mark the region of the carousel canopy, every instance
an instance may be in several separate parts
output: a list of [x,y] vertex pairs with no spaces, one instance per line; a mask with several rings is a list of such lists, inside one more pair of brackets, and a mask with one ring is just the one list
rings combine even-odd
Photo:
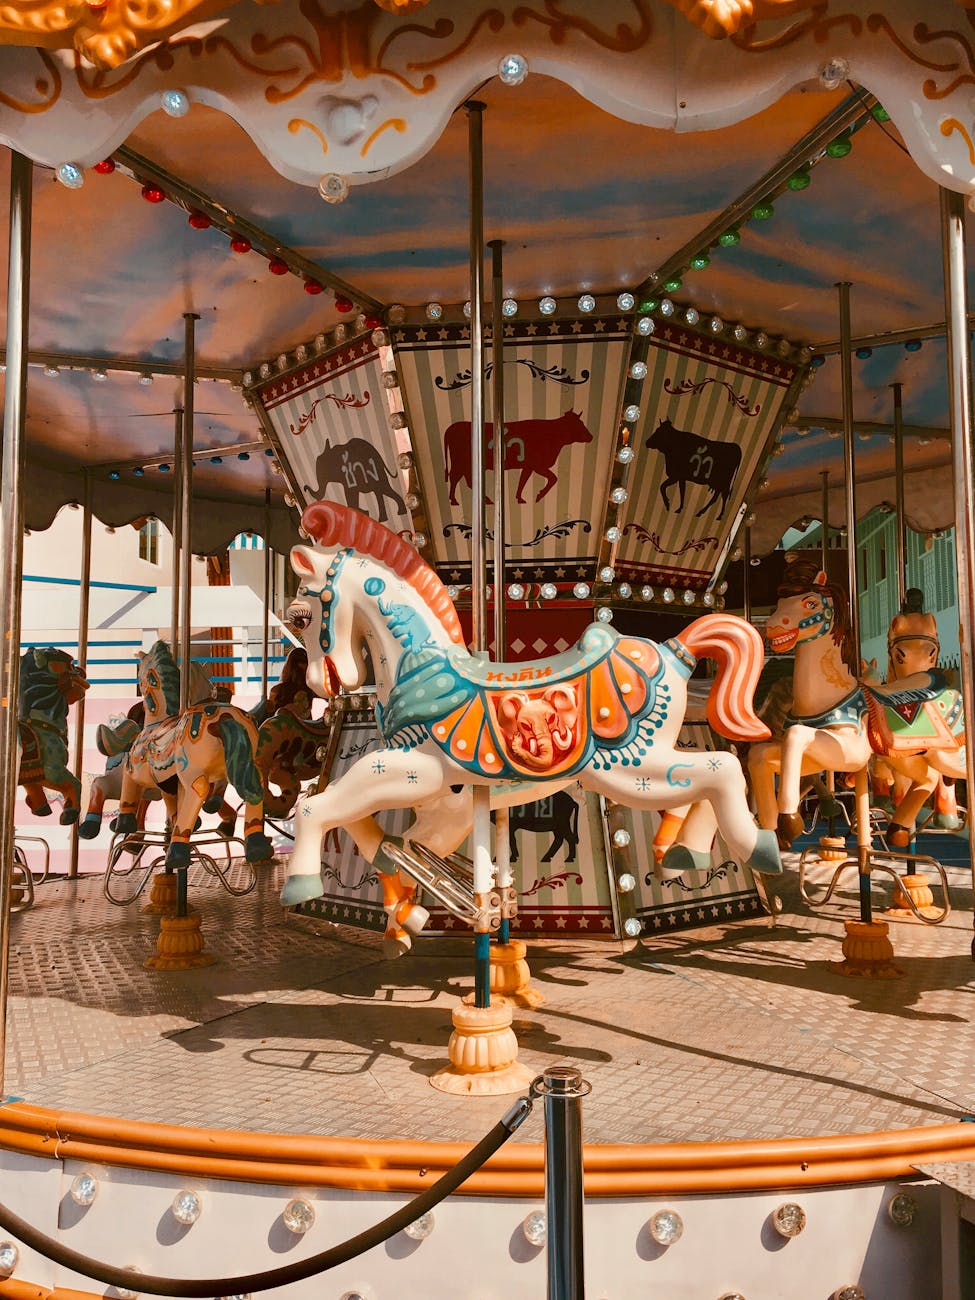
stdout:
[[[820,514],[821,470],[830,469],[832,523],[843,522],[836,282],[852,282],[859,508],[893,500],[892,383],[902,384],[909,521],[926,530],[952,523],[938,183],[969,193],[975,185],[975,147],[968,132],[972,12],[948,0],[933,0],[920,24],[905,0],[875,9],[853,0],[842,14],[767,0],[744,25],[692,22],[698,7],[643,0],[548,4],[284,0],[279,4],[167,6],[171,27],[119,33],[113,7],[34,5],[33,26],[18,26],[8,6],[0,26],[0,136],[35,160],[28,404],[28,526],[43,528],[63,501],[80,499],[87,470],[97,515],[110,524],[171,510],[173,408],[179,403],[184,311],[198,313],[194,550],[216,550],[242,529],[259,529],[266,487],[275,502],[272,542],[284,548],[295,534],[283,504],[326,494],[359,504],[417,538],[445,575],[468,576],[471,483],[455,448],[470,417],[467,344],[468,96],[484,103],[485,235],[504,241],[506,423],[523,422],[506,457],[511,560],[528,581],[593,582],[610,561],[617,577],[702,591],[752,511],[755,549],[772,547],[789,524]],[[618,460],[621,428],[633,462]]]

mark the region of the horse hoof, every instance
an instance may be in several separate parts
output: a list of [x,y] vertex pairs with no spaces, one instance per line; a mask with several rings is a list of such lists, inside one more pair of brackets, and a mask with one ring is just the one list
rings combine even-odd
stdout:
[[895,822],[890,822],[886,828],[885,837],[889,846],[893,849],[900,851],[908,849],[913,835],[911,828]]
[[961,820],[956,814],[947,814],[937,813],[933,819],[935,827],[943,830],[956,831],[960,829],[962,824]]
[[410,908],[406,916],[398,919],[403,929],[413,936],[418,935],[429,921],[429,912],[421,906],[414,904]]
[[818,813],[820,818],[828,820],[842,817],[843,813],[842,805],[834,798],[820,798],[818,805]]
[[274,855],[274,850],[268,838],[261,832],[255,832],[245,838],[245,858],[248,863],[260,863],[269,861]]
[[777,839],[775,833],[769,830],[760,829],[757,833],[756,844],[751,854],[744,865],[750,869],[765,874],[781,874],[783,870]]
[[62,811],[59,818],[60,825],[69,825],[73,824],[78,820],[80,813],[79,808],[70,808],[66,807]]
[[209,814],[215,813],[219,811],[223,803],[223,799],[221,795],[213,795],[203,802],[203,811]]
[[402,929],[391,934],[387,932],[383,939],[383,954],[386,959],[392,960],[402,956],[411,950],[412,944],[410,937]]
[[[782,813],[778,815],[776,831],[779,847],[783,849],[791,849],[794,840],[805,831],[804,824],[802,818],[796,811],[792,813]],[[781,870],[780,866],[775,870]]]
[[46,802],[31,810],[34,815],[39,817],[50,816],[52,813],[52,807]]
[[78,833],[79,837],[86,840],[90,840],[96,838],[100,832],[101,824],[101,818],[96,815],[88,815],[81,823],[78,828]]
[[710,853],[694,850],[682,845],[675,844],[670,846],[665,853],[660,865],[668,872],[681,873],[689,870],[700,871],[708,869],[712,863]]
[[217,828],[217,833],[228,840],[233,837],[235,830],[235,823],[231,821],[220,822]]
[[282,906],[292,906],[324,896],[324,890],[320,874],[316,872],[291,875],[286,881],[282,889],[280,899]]
[[119,813],[113,823],[113,829],[116,833],[123,834],[130,834],[136,832],[138,829],[137,819],[135,813]]
[[189,843],[175,842],[170,844],[166,857],[165,863],[167,870],[186,868],[190,865],[191,857],[191,851]]

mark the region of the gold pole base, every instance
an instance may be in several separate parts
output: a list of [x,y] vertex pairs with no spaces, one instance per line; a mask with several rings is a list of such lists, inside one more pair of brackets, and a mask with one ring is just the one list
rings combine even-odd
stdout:
[[215,956],[205,951],[199,913],[192,912],[187,917],[162,916],[160,933],[157,940],[157,953],[144,961],[144,967],[151,970],[174,971],[193,969],[211,965],[217,960]]
[[484,1009],[463,1003],[455,1008],[452,1014],[453,1030],[448,1045],[449,1064],[438,1070],[430,1079],[431,1085],[439,1091],[453,1095],[474,1096],[501,1095],[525,1090],[535,1075],[531,1070],[517,1061],[518,1045],[512,1026],[512,1005],[499,999]]
[[845,839],[838,837],[822,836],[819,841],[819,856],[821,861],[828,862],[837,862],[844,861],[848,855]]
[[885,915],[892,917],[918,920],[910,907],[907,895],[912,900],[919,911],[926,916],[940,915],[941,909],[935,906],[932,892],[927,876],[922,873],[904,875],[898,879],[893,895],[891,907],[885,910]]
[[540,991],[530,986],[531,972],[526,958],[527,946],[523,941],[512,940],[507,943],[492,943],[490,950],[490,990],[492,999],[497,996],[506,999],[519,1008],[534,1009],[544,1004],[546,999]]
[[850,977],[887,979],[899,977],[904,971],[893,962],[893,948],[888,936],[888,924],[877,920],[866,922],[848,919],[844,924],[847,933],[842,945],[845,961],[831,964],[836,973]]
[[149,900],[141,909],[143,914],[164,915],[175,913],[177,905],[177,872],[157,872],[153,877]]

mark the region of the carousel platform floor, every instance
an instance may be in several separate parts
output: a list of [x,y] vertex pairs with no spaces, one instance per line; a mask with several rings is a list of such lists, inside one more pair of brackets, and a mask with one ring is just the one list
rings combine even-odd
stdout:
[[[268,868],[252,895],[235,900],[205,881],[190,881],[216,966],[183,974],[149,973],[141,963],[154,949],[159,920],[107,903],[98,877],[40,885],[35,908],[12,918],[6,1092],[40,1105],[188,1125],[381,1138],[477,1139],[510,1104],[510,1098],[453,1099],[431,1089],[427,1077],[445,1060],[451,1008],[471,983],[471,943],[427,938],[398,962],[384,961],[378,937],[357,930],[297,923],[276,902],[282,867]],[[975,966],[971,961],[972,893],[965,841],[954,841],[964,860],[949,869],[955,911],[939,928],[895,921],[890,926],[903,977],[893,980],[852,980],[835,973],[844,918],[856,917],[855,883],[815,915],[801,902],[793,869],[780,885],[784,908],[773,929],[766,921],[744,920],[631,944],[571,940],[532,943],[529,956],[545,1006],[515,1013],[522,1060],[535,1070],[557,1061],[578,1066],[594,1087],[585,1107],[586,1140],[604,1142],[744,1139],[863,1131],[942,1123],[975,1111]],[[526,1125],[518,1138],[537,1141],[535,1125]]]

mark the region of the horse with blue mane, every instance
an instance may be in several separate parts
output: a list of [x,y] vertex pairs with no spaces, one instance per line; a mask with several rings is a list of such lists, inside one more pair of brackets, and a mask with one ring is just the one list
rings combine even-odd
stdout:
[[67,719],[69,706],[81,700],[89,687],[89,682],[68,653],[53,647],[28,649],[21,659],[19,681],[19,739],[20,745],[19,782],[24,788],[29,809],[37,816],[48,816],[52,811],[44,791],[46,787],[64,795],[64,806],[59,819],[62,824],[73,824],[79,817],[81,786],[79,780],[68,768]]
[[273,849],[263,830],[263,786],[254,759],[257,743],[257,729],[249,714],[234,706],[208,697],[179,712],[180,670],[168,646],[159,640],[141,659],[138,680],[145,707],[146,726],[135,738],[124,761],[117,831],[128,834],[137,831],[137,806],[145,789],[158,788],[162,793],[172,820],[172,833],[166,861],[167,868],[185,867],[190,861],[189,840],[202,808],[230,782],[246,805],[244,834],[246,859],[254,863],[270,859]]
[[[301,632],[309,655],[308,683],[323,697],[360,689],[372,664],[383,748],[359,759],[333,784],[299,802],[295,847],[281,901],[290,905],[321,895],[321,841],[334,826],[348,829],[362,853],[393,880],[396,868],[381,848],[385,837],[372,818],[381,809],[414,808],[418,816],[405,836],[445,857],[462,843],[472,826],[471,785],[490,785],[492,807],[529,803],[578,781],[587,789],[634,808],[657,809],[696,804],[666,865],[697,868],[707,862],[713,830],[710,805],[734,859],[762,873],[782,870],[774,836],[757,828],[748,808],[741,765],[732,753],[676,750],[685,709],[688,679],[700,654],[715,658],[720,668],[709,702],[709,720],[721,734],[742,741],[769,735],[750,707],[762,660],[760,636],[744,620],[725,614],[706,615],[663,644],[621,635],[601,622],[590,625],[574,649],[548,660],[497,664],[468,653],[454,606],[437,575],[408,543],[365,515],[331,502],[317,502],[304,510],[301,527],[313,544],[294,547],[290,560],[302,583],[288,617]],[[383,890],[391,925],[406,925],[410,903],[405,886]]]

